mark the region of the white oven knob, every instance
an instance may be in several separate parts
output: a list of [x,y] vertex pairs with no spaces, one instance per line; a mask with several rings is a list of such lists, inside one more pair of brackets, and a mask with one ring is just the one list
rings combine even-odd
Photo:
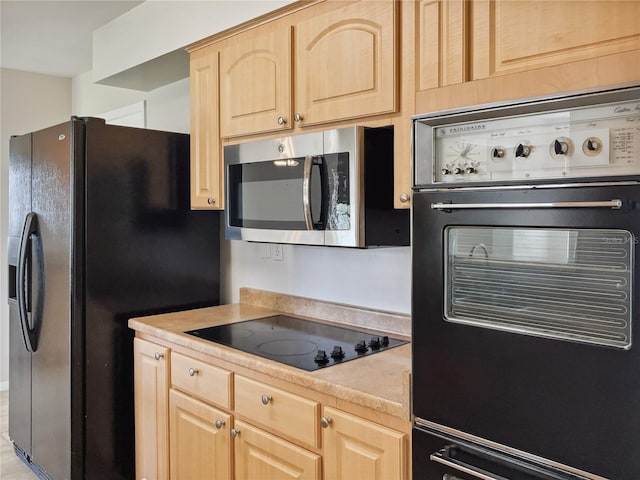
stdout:
[[491,151],[491,158],[495,160],[503,159],[505,156],[505,149],[502,147],[493,147]]
[[520,158],[525,158],[529,156],[531,151],[531,147],[525,144],[521,143],[516,146],[516,147],[514,151],[515,155],[515,157]]
[[566,137],[559,137],[550,144],[549,148],[549,152],[552,158],[559,160],[565,160],[567,156],[571,156],[573,153],[573,142],[570,138]]
[[582,149],[585,154],[589,156],[593,156],[597,155],[601,152],[603,147],[603,143],[601,139],[596,137],[589,137],[583,142]]

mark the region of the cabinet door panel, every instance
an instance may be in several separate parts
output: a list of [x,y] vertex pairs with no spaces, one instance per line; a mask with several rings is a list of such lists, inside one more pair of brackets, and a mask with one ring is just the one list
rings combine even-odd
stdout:
[[517,1],[477,0],[472,3],[473,40],[473,79],[477,79],[592,58],[640,48],[640,2],[634,1],[589,0],[585,1]]
[[[230,41],[220,54],[220,101],[221,135],[226,137],[292,128],[291,115],[291,26],[278,28],[277,23],[245,33]],[[282,124],[278,123],[279,116],[286,121]]]
[[218,52],[210,46],[190,53],[190,85],[191,109],[191,209],[219,209],[224,207],[222,197],[222,175],[219,134],[218,129]]
[[396,2],[390,1],[360,1],[298,23],[296,27],[296,68],[295,72],[296,112],[303,117],[301,126],[343,119],[396,111]]
[[[191,397],[172,389],[170,393],[170,450],[171,478],[185,480],[197,480],[202,479],[225,480],[230,479],[232,468],[231,445],[229,433],[231,426],[231,416]],[[224,422],[221,428],[216,428],[216,421]]]
[[401,433],[329,407],[324,407],[324,417],[331,418],[332,422],[323,431],[325,477],[335,480],[369,479],[374,480],[404,480],[407,474],[406,470],[405,435]]
[[417,4],[418,12],[418,49],[417,62],[418,76],[417,89],[422,90],[460,83],[467,80],[467,47],[467,2],[463,0],[419,0]]
[[306,480],[319,480],[321,476],[321,457],[315,454],[258,429],[244,422],[237,421],[235,427],[240,433],[235,439],[235,480],[285,480],[289,479]]
[[164,347],[159,346],[147,341],[135,338],[134,345],[135,438],[136,450],[136,479],[145,479],[161,480],[169,478],[168,453],[168,396],[169,370],[167,366],[169,350]]

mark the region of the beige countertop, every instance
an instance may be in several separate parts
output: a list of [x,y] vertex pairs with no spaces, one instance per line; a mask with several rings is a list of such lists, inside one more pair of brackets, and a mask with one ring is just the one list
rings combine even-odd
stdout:
[[407,344],[327,368],[309,372],[185,334],[189,330],[259,318],[281,313],[295,314],[302,318],[330,322],[364,330],[380,331],[399,338],[410,340],[410,316],[395,313],[385,312],[250,289],[242,288],[240,294],[240,303],[129,319],[129,327],[137,331],[270,376],[400,418],[410,420],[410,390],[411,344]]

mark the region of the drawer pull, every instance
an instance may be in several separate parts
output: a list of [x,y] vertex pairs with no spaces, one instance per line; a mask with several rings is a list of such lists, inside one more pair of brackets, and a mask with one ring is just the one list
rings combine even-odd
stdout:
[[194,368],[189,368],[188,372],[189,376],[193,377],[194,376],[199,373],[199,370]]
[[233,428],[230,432],[232,438],[236,438],[240,433],[240,430]]
[[159,360],[163,358],[164,358],[164,354],[159,352],[156,352],[154,356],[155,360]]
[[225,427],[225,421],[223,420],[216,420],[215,423],[215,425],[217,429],[221,429],[224,425]]
[[262,403],[262,404],[267,405],[272,401],[272,397],[268,395],[262,395],[261,399]]
[[333,422],[332,418],[328,417],[321,417],[320,423],[322,428],[328,428]]

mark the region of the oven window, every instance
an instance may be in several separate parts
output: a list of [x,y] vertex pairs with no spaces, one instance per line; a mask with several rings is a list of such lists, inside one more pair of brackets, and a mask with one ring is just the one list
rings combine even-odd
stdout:
[[445,320],[520,333],[627,349],[631,346],[632,257],[634,238],[630,232],[622,230],[588,229],[460,227],[448,227],[445,231]]

